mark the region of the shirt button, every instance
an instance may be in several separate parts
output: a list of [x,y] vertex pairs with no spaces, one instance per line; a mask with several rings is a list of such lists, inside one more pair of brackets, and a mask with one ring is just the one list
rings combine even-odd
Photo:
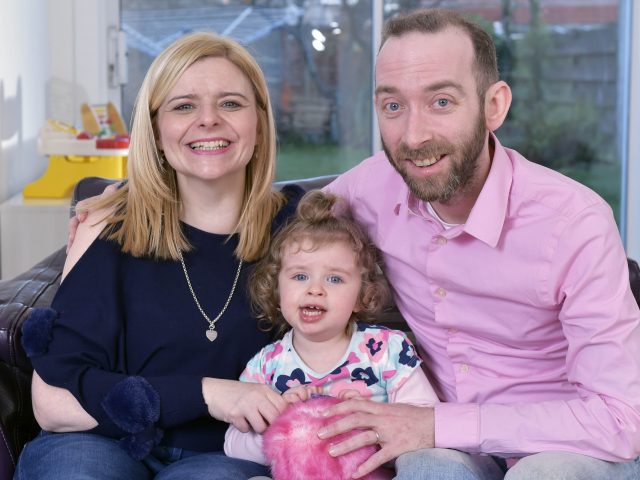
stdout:
[[468,373],[469,371],[469,365],[465,364],[460,364],[459,367],[459,371],[462,373]]
[[433,240],[436,244],[440,245],[444,245],[446,244],[448,240],[443,236],[438,235],[433,238]]
[[436,293],[439,297],[444,298],[447,294],[447,292],[441,287],[436,290]]

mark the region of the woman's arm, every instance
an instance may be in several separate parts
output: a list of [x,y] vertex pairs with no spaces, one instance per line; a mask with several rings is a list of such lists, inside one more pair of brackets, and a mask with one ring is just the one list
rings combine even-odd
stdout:
[[[99,424],[91,415],[86,412],[77,400],[68,390],[49,385],[34,371],[32,379],[32,406],[34,411],[35,419],[43,430],[55,432],[85,431],[95,427]],[[104,218],[104,212],[97,212],[88,216],[74,232],[75,240],[68,253],[63,269],[62,279],[63,280],[79,259],[99,234],[104,227],[104,222],[96,223],[101,213]]]
[[106,225],[104,219],[108,213],[106,210],[102,209],[97,211],[88,213],[85,219],[81,223],[77,224],[77,229],[74,231],[73,227],[70,223],[70,232],[73,231],[73,244],[70,243],[67,249],[67,257],[63,268],[62,277],[62,281],[73,267],[99,235]]
[[35,419],[43,430],[54,432],[60,432],[83,431],[90,430],[98,425],[97,421],[85,411],[76,399],[68,390],[52,386],[45,383],[34,370],[32,381],[32,403]]

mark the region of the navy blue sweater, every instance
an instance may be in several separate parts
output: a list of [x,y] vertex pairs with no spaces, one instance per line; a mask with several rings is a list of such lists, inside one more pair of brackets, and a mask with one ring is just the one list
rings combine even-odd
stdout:
[[[131,376],[142,377],[160,397],[159,418],[155,425],[164,431],[160,444],[198,451],[222,450],[227,424],[211,418],[202,396],[201,378],[237,379],[250,358],[271,340],[271,334],[260,330],[251,312],[246,286],[251,264],[243,265],[237,289],[225,313],[216,324],[218,338],[212,343],[204,336],[209,325],[197,308],[186,281],[179,261],[155,261],[122,253],[118,244],[99,239],[92,244],[66,277],[51,306],[59,313],[52,329],[52,339],[46,354],[32,358],[34,368],[47,383],[68,389],[98,422],[95,432],[118,439],[127,435],[104,409],[103,401],[116,385]],[[238,241],[237,236],[211,234],[183,224],[185,235],[194,248],[184,258],[193,287],[203,309],[212,320],[220,312],[229,294],[238,265],[233,253]],[[293,213],[302,191],[292,188],[288,193],[289,200],[274,220],[274,230]]]

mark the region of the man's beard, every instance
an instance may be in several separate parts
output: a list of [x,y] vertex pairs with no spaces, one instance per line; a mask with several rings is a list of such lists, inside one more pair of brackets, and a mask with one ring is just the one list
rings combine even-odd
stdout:
[[[382,145],[389,161],[402,177],[410,190],[416,197],[424,201],[446,203],[457,193],[466,189],[473,181],[478,165],[478,159],[484,146],[487,131],[484,122],[484,116],[482,112],[477,118],[472,132],[469,138],[457,143],[435,140],[419,149],[411,150],[405,143],[401,143],[394,156],[383,140]],[[439,158],[445,154],[449,154],[450,169],[447,177],[441,179],[434,177],[420,178],[412,177],[408,172],[404,160],[411,160],[433,158]]]

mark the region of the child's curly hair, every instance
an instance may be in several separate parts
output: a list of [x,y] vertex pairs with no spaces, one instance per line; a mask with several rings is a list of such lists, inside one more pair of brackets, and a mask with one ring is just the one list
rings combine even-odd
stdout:
[[346,204],[335,195],[317,190],[311,190],[304,195],[297,208],[296,214],[291,221],[282,227],[273,238],[268,254],[255,265],[249,280],[249,288],[253,307],[259,319],[266,321],[269,329],[274,327],[281,333],[287,330],[289,326],[280,312],[278,277],[281,269],[283,253],[286,247],[294,243],[300,244],[304,240],[311,240],[314,249],[338,241],[345,241],[350,245],[356,258],[356,264],[362,268],[362,284],[358,300],[360,310],[352,315],[352,319],[370,322],[389,304],[391,297],[390,289],[382,270],[381,254],[363,230],[351,216]]

